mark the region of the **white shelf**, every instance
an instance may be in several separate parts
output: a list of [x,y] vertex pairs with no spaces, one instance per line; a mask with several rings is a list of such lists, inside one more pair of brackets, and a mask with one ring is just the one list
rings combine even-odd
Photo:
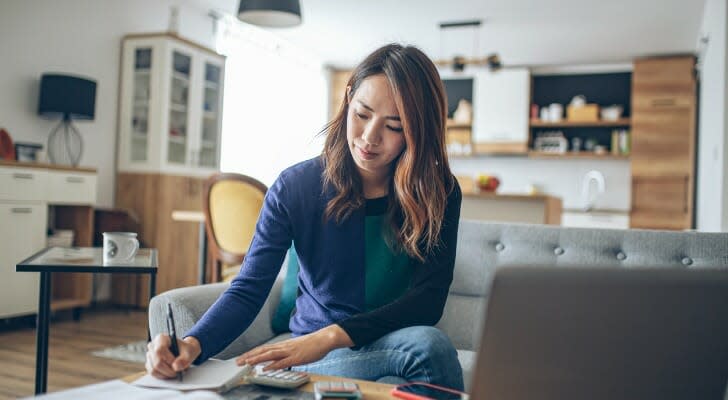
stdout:
[[168,134],[168,140],[170,143],[181,144],[185,144],[186,142],[186,137],[184,136],[169,136]]
[[143,76],[146,75],[150,75],[151,71],[149,68],[145,68],[143,69],[135,69],[134,71],[135,75]]
[[149,99],[147,98],[135,98],[134,101],[134,106],[135,108],[139,108],[143,107],[145,108],[149,106]]
[[216,148],[216,143],[215,141],[207,140],[202,140],[201,142],[201,146],[204,148],[212,148],[212,149]]
[[213,82],[205,81],[205,88],[207,89],[214,90],[218,90],[219,86],[219,84]]
[[146,133],[135,131],[133,131],[132,134],[132,139],[135,140],[142,140],[146,141],[148,137]]
[[173,72],[172,76],[173,78],[174,79],[186,84],[190,83],[189,82],[189,77],[181,73],[177,72]]
[[171,103],[170,106],[170,110],[176,112],[183,112],[181,113],[187,112],[187,106],[183,104]]
[[216,119],[217,117],[217,113],[212,111],[205,111],[203,115],[204,118],[207,119]]

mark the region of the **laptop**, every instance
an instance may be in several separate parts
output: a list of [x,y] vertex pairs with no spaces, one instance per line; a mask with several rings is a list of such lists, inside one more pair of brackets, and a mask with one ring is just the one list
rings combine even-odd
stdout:
[[713,269],[696,270],[656,269],[510,267],[496,272],[489,301],[472,383],[471,399],[481,400],[560,399],[661,399],[725,399],[728,380],[728,271]]

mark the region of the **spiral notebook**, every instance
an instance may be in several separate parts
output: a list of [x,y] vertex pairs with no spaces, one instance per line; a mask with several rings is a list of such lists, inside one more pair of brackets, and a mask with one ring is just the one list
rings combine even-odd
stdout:
[[204,390],[212,390],[222,393],[227,391],[243,383],[243,379],[253,368],[247,365],[243,366],[237,366],[235,359],[225,360],[211,359],[199,366],[193,366],[183,373],[183,380],[179,381],[175,379],[159,379],[147,374],[133,382],[134,385],[152,388],[157,388],[172,389],[181,391]]

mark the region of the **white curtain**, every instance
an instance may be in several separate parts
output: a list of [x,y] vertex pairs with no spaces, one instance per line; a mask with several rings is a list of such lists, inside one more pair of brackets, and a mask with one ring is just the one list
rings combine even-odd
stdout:
[[270,186],[281,171],[292,164],[314,157],[321,152],[323,139],[316,136],[326,123],[328,98],[328,75],[322,63],[304,51],[293,46],[272,32],[231,19],[224,19],[218,29],[218,50],[227,56],[225,80],[221,148],[221,170],[249,175]]

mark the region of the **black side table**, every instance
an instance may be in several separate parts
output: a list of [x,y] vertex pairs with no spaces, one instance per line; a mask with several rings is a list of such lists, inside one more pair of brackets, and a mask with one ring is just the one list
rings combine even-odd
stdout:
[[40,272],[39,307],[37,317],[37,328],[35,394],[45,393],[47,389],[48,342],[50,315],[51,274],[55,272],[96,273],[150,273],[150,300],[156,293],[157,249],[140,249],[130,263],[109,265],[104,265],[102,248],[71,248],[49,247],[16,264],[16,272]]

